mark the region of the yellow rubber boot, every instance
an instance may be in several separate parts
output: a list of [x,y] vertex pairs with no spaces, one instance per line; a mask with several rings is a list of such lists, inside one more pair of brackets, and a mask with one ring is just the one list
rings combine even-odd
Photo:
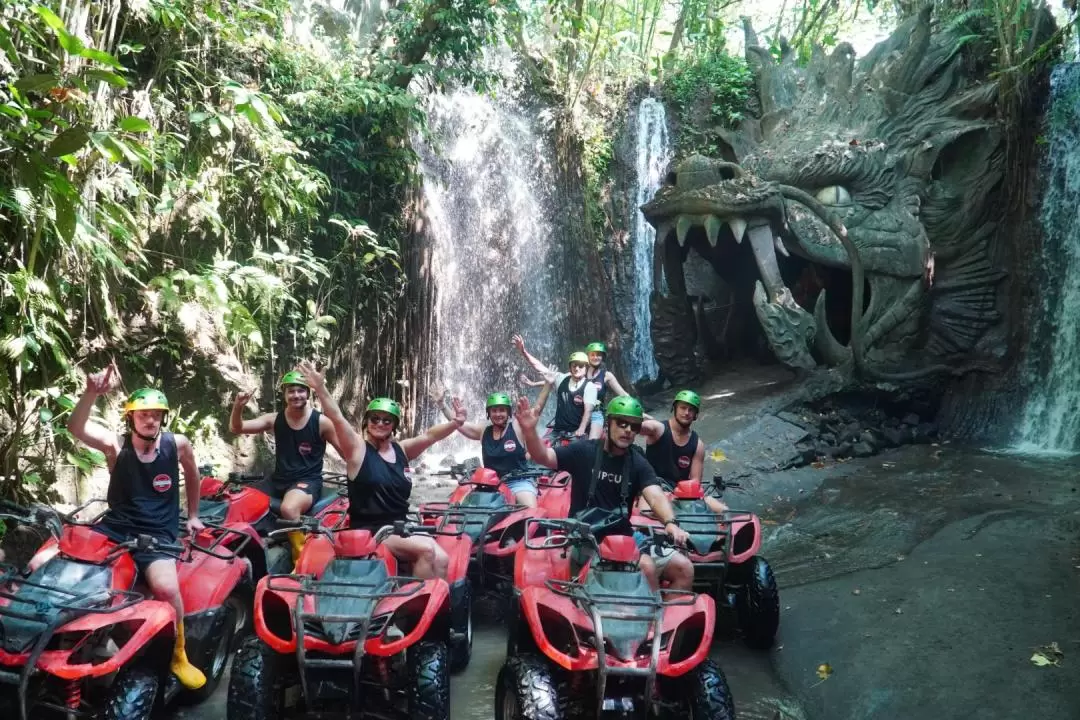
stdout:
[[300,555],[306,541],[306,533],[299,531],[294,531],[289,533],[289,539],[291,546],[292,558],[294,565],[298,562]]
[[171,671],[178,679],[181,685],[190,690],[196,690],[206,685],[206,678],[203,672],[190,663],[186,655],[183,622],[179,621],[177,625],[176,643],[170,667]]

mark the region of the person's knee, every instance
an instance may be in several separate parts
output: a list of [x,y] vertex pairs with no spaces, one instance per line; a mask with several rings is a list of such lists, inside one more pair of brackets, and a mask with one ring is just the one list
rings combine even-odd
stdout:
[[515,501],[519,504],[531,508],[537,506],[537,497],[535,493],[531,491],[520,491],[515,496]]
[[149,587],[154,596],[159,599],[169,601],[177,601],[180,597],[180,592],[178,578],[174,569],[171,573],[169,568],[156,569],[156,567],[154,571],[146,573],[146,580]]
[[671,585],[675,589],[689,589],[693,586],[694,570],[692,562],[686,557],[680,554],[676,554],[669,562],[664,572],[664,577]]
[[305,493],[296,491],[290,491],[282,501],[280,509],[280,513],[283,518],[290,520],[296,520],[312,506],[312,498]]

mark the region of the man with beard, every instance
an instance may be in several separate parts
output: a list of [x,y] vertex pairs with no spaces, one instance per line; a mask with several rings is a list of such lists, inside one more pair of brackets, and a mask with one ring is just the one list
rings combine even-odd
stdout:
[[[119,435],[88,421],[97,396],[109,393],[121,385],[119,370],[111,363],[107,368],[88,377],[86,389],[73,410],[67,424],[68,431],[86,445],[103,453],[110,473],[107,497],[109,508],[102,520],[94,528],[116,542],[125,542],[139,535],[147,535],[164,544],[175,545],[179,536],[180,467],[183,468],[188,515],[187,527],[192,536],[205,528],[198,517],[200,476],[191,443],[185,436],[162,431],[169,411],[168,401],[160,390],[149,388],[135,390],[123,405],[127,432]],[[183,602],[179,587],[176,559],[163,551],[131,551],[132,559],[155,598],[173,605],[176,616],[176,637],[170,669],[185,688],[199,690],[206,682],[205,674],[188,661],[185,647]]]
[[[310,389],[300,372],[290,371],[284,375],[279,384],[283,392],[285,403],[285,411],[264,414],[252,420],[243,420],[243,409],[252,397],[252,392],[240,392],[235,399],[230,419],[230,430],[237,434],[257,434],[273,430],[275,441],[275,469],[270,482],[270,491],[276,497],[282,498],[279,512],[283,519],[295,520],[305,513],[322,494],[323,461],[327,442],[331,443],[340,454],[333,423],[310,405]],[[293,559],[297,561],[305,539],[304,532],[296,531],[289,534]]]
[[[601,536],[616,534],[632,535],[632,528],[629,519],[632,506],[641,497],[664,524],[664,529],[678,545],[685,545],[689,536],[675,521],[675,513],[650,464],[632,445],[642,426],[644,412],[639,400],[629,396],[613,398],[605,412],[606,435],[602,438],[582,440],[554,449],[546,447],[536,431],[539,414],[524,398],[519,399],[516,417],[528,450],[534,462],[551,469],[568,472],[571,476],[571,516],[592,523],[597,517],[596,511],[608,511],[610,520],[605,523]],[[639,563],[651,587],[659,588],[659,581],[656,564],[649,555],[641,555]],[[688,575],[667,577],[673,589],[691,589],[693,574],[690,566]],[[572,558],[572,570],[584,564],[585,559],[580,554]]]
[[[486,402],[486,412],[490,423],[465,423],[457,430],[460,434],[472,440],[480,440],[483,466],[493,470],[502,478],[528,469],[526,448],[520,439],[521,431],[511,414],[512,404],[509,394],[497,392],[489,395]],[[537,488],[535,480],[529,477],[511,478],[506,486],[514,494],[515,502],[528,507],[535,507],[537,503]],[[445,396],[441,408],[444,415],[448,420],[454,420],[453,409]],[[545,389],[551,387],[544,383]]]

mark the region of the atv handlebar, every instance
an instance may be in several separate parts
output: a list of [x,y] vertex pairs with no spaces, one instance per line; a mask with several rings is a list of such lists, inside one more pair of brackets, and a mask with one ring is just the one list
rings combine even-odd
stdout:
[[266,475],[265,473],[256,473],[230,472],[227,476],[227,482],[231,484],[247,484],[259,482],[265,479]]
[[302,516],[294,520],[279,518],[275,519],[275,525],[278,529],[273,530],[268,533],[268,537],[273,537],[297,531],[301,531],[307,534],[322,534],[332,539],[332,533],[342,528],[347,517],[347,513],[340,513],[340,517],[331,526],[326,526],[323,522],[326,518],[339,513],[328,513],[322,516]]
[[46,528],[54,538],[59,539],[62,529],[63,519],[59,512],[53,507],[42,505],[35,505],[28,507],[22,506],[6,501],[0,501],[0,519],[10,520],[17,524],[31,525]]
[[[189,547],[193,552],[197,551],[222,560],[231,561],[236,558],[251,540],[251,536],[247,534],[220,524],[204,521],[205,530],[192,536],[184,523],[181,530],[189,535]],[[202,546],[197,543],[198,538],[203,535],[213,538],[210,546]],[[234,545],[228,544],[228,538],[238,538],[239,542]],[[225,552],[218,552],[219,546],[226,544]]]
[[377,544],[381,544],[386,538],[391,536],[406,537],[417,535],[461,536],[464,532],[464,515],[458,513],[457,517],[461,518],[461,522],[453,524],[459,529],[446,531],[445,526],[450,523],[448,519],[455,516],[452,511],[444,514],[442,518],[435,526],[425,525],[418,521],[413,522],[397,521],[390,525],[383,526],[375,534],[374,539]]
[[125,552],[135,551],[140,552],[158,552],[181,560],[186,548],[182,544],[162,542],[150,535],[140,534],[125,541],[116,543],[104,560],[104,564],[108,564]]

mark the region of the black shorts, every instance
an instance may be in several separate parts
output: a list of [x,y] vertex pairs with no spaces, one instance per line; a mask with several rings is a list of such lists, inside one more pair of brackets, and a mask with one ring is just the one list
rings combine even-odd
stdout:
[[279,480],[275,478],[270,478],[269,483],[270,493],[273,497],[282,498],[289,492],[293,490],[298,490],[307,494],[312,497],[313,501],[318,501],[322,496],[323,483],[321,475],[318,478],[295,481],[289,480]]
[[133,551],[131,555],[139,574],[144,577],[146,568],[154,562],[161,560],[166,560],[171,561],[175,564],[177,560],[176,556],[157,551]]
[[[110,526],[103,522],[96,525],[93,529],[103,534],[114,542],[119,543],[125,542],[139,534],[147,534],[152,536],[160,543],[174,545],[178,543],[178,538],[166,534],[148,533],[134,533]],[[140,575],[144,575],[147,567],[154,562],[161,560],[169,560],[174,562],[178,559],[174,555],[159,551],[141,551],[135,550],[130,553]]]

